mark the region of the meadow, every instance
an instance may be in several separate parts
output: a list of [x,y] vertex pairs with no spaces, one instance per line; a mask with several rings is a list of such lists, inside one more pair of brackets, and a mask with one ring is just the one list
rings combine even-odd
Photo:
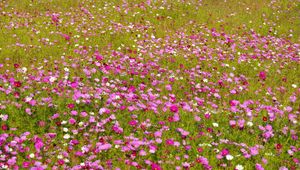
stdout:
[[300,37],[300,0],[120,0],[0,0],[0,169],[24,169],[37,170],[50,169],[54,170],[65,169],[79,170],[83,169],[106,170],[148,169],[155,170],[170,169],[183,170],[187,169],[204,170],[218,169],[245,170],[300,170]]

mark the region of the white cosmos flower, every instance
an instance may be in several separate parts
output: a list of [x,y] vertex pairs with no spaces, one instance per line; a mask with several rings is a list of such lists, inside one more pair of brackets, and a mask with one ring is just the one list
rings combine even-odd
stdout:
[[238,170],[244,170],[244,167],[242,165],[238,164],[239,165],[236,165],[235,169]]
[[226,155],[226,159],[228,160],[232,160],[234,157],[231,155]]
[[30,158],[34,158],[35,156],[32,152],[29,156]]
[[219,127],[219,124],[217,123],[213,123],[211,124],[215,127]]
[[69,139],[70,137],[70,135],[68,134],[66,134],[62,137],[65,139]]
[[9,167],[6,165],[2,165],[0,168],[7,169]]
[[22,67],[22,72],[25,73],[27,72],[27,68],[26,67]]
[[247,126],[252,127],[253,125],[253,123],[251,122],[247,122]]
[[51,83],[52,83],[57,80],[57,78],[52,76],[51,76],[49,80]]
[[25,102],[28,102],[32,100],[32,97],[28,96],[26,97],[25,98]]

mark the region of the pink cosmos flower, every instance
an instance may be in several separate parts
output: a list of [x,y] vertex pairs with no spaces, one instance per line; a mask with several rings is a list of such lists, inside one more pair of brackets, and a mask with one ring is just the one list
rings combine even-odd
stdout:
[[166,142],[167,145],[174,145],[174,141],[171,139],[167,139]]
[[113,146],[110,144],[105,144],[98,146],[97,149],[102,150],[107,150],[111,148]]
[[267,76],[265,71],[261,71],[259,74],[259,78],[262,80],[264,80],[268,77]]
[[158,164],[154,163],[152,163],[151,166],[151,170],[162,170],[162,169]]
[[232,127],[236,126],[236,121],[234,120],[230,120],[229,123],[231,127],[232,125]]
[[292,103],[295,103],[297,99],[298,98],[294,95],[291,95],[293,96],[289,96],[291,97],[289,98]]
[[264,158],[262,158],[262,160],[263,164],[267,164],[268,162],[268,160]]
[[22,167],[25,168],[29,168],[30,166],[30,162],[25,161],[22,163]]
[[32,113],[30,108],[26,108],[25,111],[28,115],[31,115]]
[[178,113],[175,113],[173,117],[172,116],[172,121],[177,122],[180,120],[180,117]]
[[81,117],[85,117],[89,115],[85,112],[81,112],[80,115]]
[[240,119],[239,118],[238,123],[239,128],[243,128],[244,126],[245,120],[244,119]]
[[165,86],[168,91],[172,91],[172,86],[169,84]]
[[128,124],[131,126],[136,126],[138,122],[135,120],[131,120],[131,122],[130,120]]
[[209,113],[205,113],[205,115],[204,115],[206,119],[210,119],[211,115]]
[[64,40],[69,41],[70,40],[70,36],[66,34],[62,34],[62,36],[66,39]]
[[224,149],[221,151],[221,155],[224,156],[228,155],[229,154],[229,150],[228,149]]
[[202,120],[201,119],[198,115],[195,115],[194,118],[194,120],[198,122]]
[[96,60],[101,61],[103,60],[103,56],[102,56],[98,54],[96,54]]
[[74,118],[70,118],[69,121],[70,124],[75,124],[76,122],[76,120]]
[[264,170],[264,169],[261,164],[257,164],[255,165],[256,169],[257,170]]
[[182,136],[188,136],[189,134],[189,132],[184,130],[185,129],[179,128],[177,128],[177,131],[181,133]]
[[37,151],[39,152],[40,150],[44,145],[42,139],[37,137],[35,140],[35,144],[34,145]]
[[288,170],[288,168],[284,166],[283,166],[278,169],[280,170]]
[[171,105],[170,107],[170,111],[174,113],[177,113],[178,112],[178,108],[177,105]]
[[75,105],[71,103],[66,106],[70,109],[72,109],[76,106]]
[[11,166],[16,164],[16,162],[17,158],[15,157],[11,157],[13,158],[8,159],[7,164]]
[[9,129],[8,126],[9,125],[3,124],[1,127],[2,130],[5,131]]
[[249,150],[250,150],[250,154],[253,156],[257,155],[259,152],[257,147],[255,145],[254,147],[250,147]]
[[75,116],[79,113],[77,111],[73,110],[71,111],[71,115]]
[[51,18],[54,24],[55,23],[57,25],[59,21],[59,16],[61,15],[54,13],[53,13],[51,17]]

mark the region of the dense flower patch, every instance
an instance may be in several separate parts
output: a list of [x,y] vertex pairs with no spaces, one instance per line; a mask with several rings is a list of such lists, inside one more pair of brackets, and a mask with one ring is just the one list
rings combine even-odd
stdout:
[[[224,168],[240,170],[245,169],[296,169],[300,167],[299,121],[300,107],[300,60],[299,55],[300,44],[272,35],[262,35],[253,30],[246,30],[241,34],[228,33],[224,31],[208,27],[204,24],[191,21],[184,26],[176,29],[175,33],[157,37],[154,23],[145,21],[138,23],[105,21],[106,16],[98,16],[89,10],[94,7],[87,2],[70,12],[41,12],[33,16],[24,12],[2,12],[2,15],[25,19],[25,21],[12,20],[4,25],[4,30],[11,30],[26,27],[34,40],[24,43],[18,41],[10,45],[11,49],[28,51],[36,55],[44,50],[54,56],[36,57],[20,59],[0,54],[3,59],[0,70],[0,126],[0,168],[7,169],[125,169],[129,168],[158,170],[163,169],[220,169]],[[101,42],[88,41],[102,34],[124,36],[131,35],[117,47],[110,43],[100,47]],[[110,9],[130,14],[137,8],[144,10],[151,7],[169,8],[168,3],[157,7],[148,2],[132,5],[124,3],[122,7],[116,5]],[[41,16],[43,23],[34,23]],[[157,16],[155,20],[163,20],[167,18]]]

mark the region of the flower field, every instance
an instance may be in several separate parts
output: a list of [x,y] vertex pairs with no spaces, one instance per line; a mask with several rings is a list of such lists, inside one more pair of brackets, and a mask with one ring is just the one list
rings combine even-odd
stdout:
[[300,2],[296,0],[147,0],[98,1],[94,0],[1,0],[0,6],[0,169],[58,170],[63,169],[79,170],[83,169],[102,170],[144,169],[159,170],[171,169],[182,170],[190,169],[201,170],[221,169],[236,170],[300,170],[300,28]]

